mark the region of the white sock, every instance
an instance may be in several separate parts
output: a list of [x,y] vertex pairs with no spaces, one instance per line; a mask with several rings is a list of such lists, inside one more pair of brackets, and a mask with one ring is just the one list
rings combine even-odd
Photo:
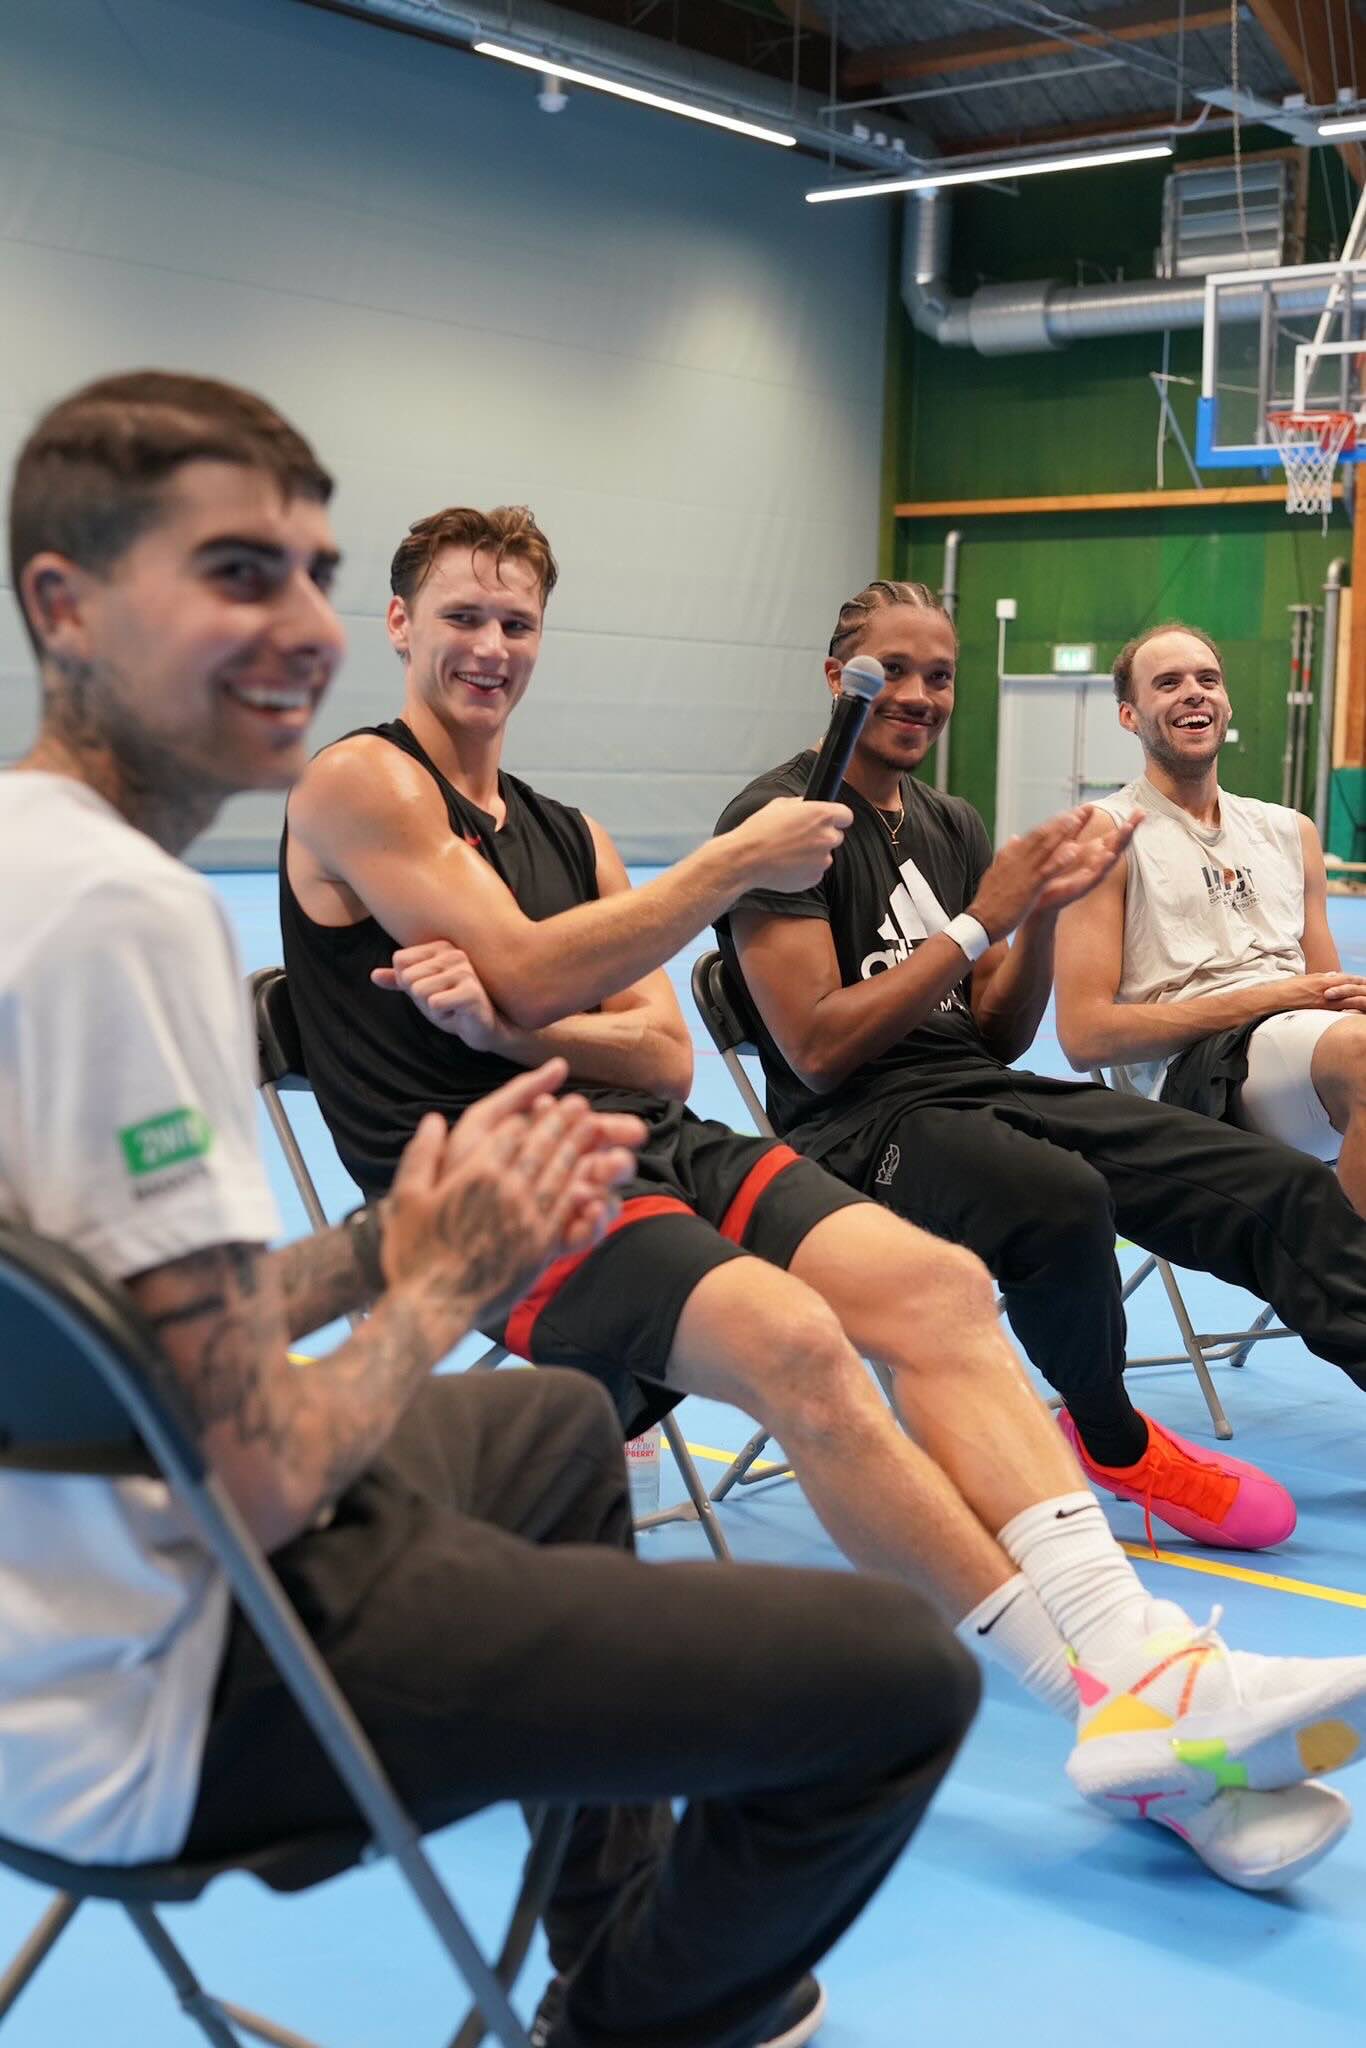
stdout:
[[965,1646],[984,1659],[1002,1666],[1032,1695],[1068,1719],[1075,1718],[1077,1695],[1063,1640],[1046,1613],[1034,1589],[1023,1573],[1018,1573],[987,1596],[957,1624],[957,1632]]
[[1161,1623],[1152,1618],[1150,1597],[1114,1538],[1093,1493],[1079,1491],[1034,1505],[1018,1514],[999,1532],[998,1541],[1035,1590],[1045,1612],[1063,1640],[1085,1664],[1118,1655],[1170,1620],[1165,1602]]

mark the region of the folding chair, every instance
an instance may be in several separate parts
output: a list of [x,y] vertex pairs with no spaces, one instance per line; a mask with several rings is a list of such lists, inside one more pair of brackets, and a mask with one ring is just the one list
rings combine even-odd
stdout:
[[[313,1230],[327,1229],[328,1219],[281,1098],[282,1092],[310,1092],[300,1034],[283,967],[260,969],[248,979],[258,1047],[258,1084],[269,1118]],[[699,1521],[713,1554],[721,1561],[730,1561],[732,1553],[674,1413],[662,1418],[662,1433],[679,1468],[689,1499],[640,1518],[635,1525],[638,1532],[680,1521]],[[505,1346],[494,1343],[470,1364],[469,1371],[493,1370],[512,1355]]]
[[[1275,1310],[1267,1306],[1248,1329],[1231,1332],[1197,1333],[1169,1261],[1148,1253],[1124,1283],[1122,1297],[1125,1304],[1155,1271],[1160,1277],[1182,1339],[1183,1352],[1149,1357],[1131,1357],[1126,1360],[1126,1371],[1188,1362],[1193,1368],[1218,1439],[1230,1440],[1234,1434],[1208,1368],[1212,1363],[1226,1363],[1235,1368],[1242,1368],[1255,1343],[1291,1337],[1296,1333],[1273,1327]],[[1099,1068],[1092,1069],[1089,1076],[1097,1085],[1113,1087],[1117,1093],[1141,1094],[1124,1068],[1116,1067],[1107,1075]]]
[[243,2034],[286,2048],[313,2048],[304,2037],[204,1990],[155,1909],[196,1900],[214,1879],[231,1870],[246,1871],[277,1891],[307,1890],[372,1855],[390,1857],[476,2003],[451,2048],[475,2048],[489,2030],[504,2048],[530,2048],[507,1996],[559,1867],[573,1812],[550,1811],[536,1830],[517,1906],[497,1965],[485,1959],[421,1845],[417,1826],[398,1800],[373,1749],[229,1495],[206,1463],[165,1369],[155,1336],[123,1290],[108,1283],[79,1254],[8,1222],[0,1222],[0,1321],[6,1367],[0,1379],[0,1465],[30,1471],[117,1476],[158,1472],[166,1481],[355,1802],[358,1820],[351,1828],[281,1840],[260,1851],[208,1863],[176,1859],[133,1865],[91,1865],[0,1839],[0,1863],[59,1894],[0,1981],[0,2023],[86,1900],[119,1903],[167,1978],[182,2008],[213,2048],[240,2048]]
[[[695,959],[690,981],[695,1006],[760,1136],[775,1135],[763,1103],[744,1066],[741,1054],[756,1052],[756,1029],[746,992],[736,987],[726,974],[721,952],[712,949]],[[771,1438],[768,1431],[761,1428],[748,1439],[712,1490],[712,1501],[719,1503],[737,1486],[749,1486],[794,1476],[791,1462],[758,1464]]]

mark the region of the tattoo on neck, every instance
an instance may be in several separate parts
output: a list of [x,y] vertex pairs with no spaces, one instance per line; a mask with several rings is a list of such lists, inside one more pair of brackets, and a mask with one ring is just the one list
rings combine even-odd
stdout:
[[113,671],[104,665],[48,655],[46,666],[42,723],[38,739],[22,765],[69,775],[89,786],[169,853],[179,853],[215,816],[232,789],[223,784],[192,775],[170,749],[146,731],[120,701]]

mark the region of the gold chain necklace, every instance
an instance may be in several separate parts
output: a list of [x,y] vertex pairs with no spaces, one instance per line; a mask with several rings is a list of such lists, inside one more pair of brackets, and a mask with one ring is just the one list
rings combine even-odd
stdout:
[[905,801],[902,797],[895,826],[891,824],[881,807],[874,806],[875,812],[888,834],[892,846],[899,852],[899,834],[905,822]]

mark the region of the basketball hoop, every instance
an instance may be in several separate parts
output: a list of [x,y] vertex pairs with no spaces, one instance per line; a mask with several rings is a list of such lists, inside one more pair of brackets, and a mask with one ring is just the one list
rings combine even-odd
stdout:
[[1267,429],[1284,467],[1287,485],[1286,508],[1288,514],[1322,515],[1325,521],[1332,507],[1335,472],[1340,456],[1355,445],[1357,425],[1354,415],[1338,411],[1309,413],[1282,411],[1267,413]]

